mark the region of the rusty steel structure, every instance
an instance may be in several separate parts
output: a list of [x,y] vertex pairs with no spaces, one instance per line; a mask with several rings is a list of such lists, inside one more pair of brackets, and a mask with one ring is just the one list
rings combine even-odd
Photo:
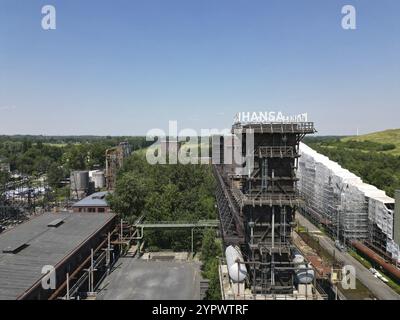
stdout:
[[105,177],[106,179],[106,184],[107,190],[111,191],[115,189],[116,180],[116,176],[118,171],[122,166],[125,158],[131,154],[131,149],[128,142],[122,142],[117,146],[106,150],[106,173]]
[[[311,134],[315,132],[313,122],[284,122],[280,123],[235,123],[232,128],[232,136],[213,137],[213,156],[219,157],[220,164],[213,164],[213,171],[217,181],[216,196],[220,222],[220,227],[225,246],[235,245],[241,248],[248,270],[249,276],[249,285],[253,294],[292,294],[294,286],[294,267],[291,260],[293,246],[291,238],[291,234],[295,221],[295,212],[301,201],[296,187],[299,152],[299,144],[306,134]],[[243,165],[238,165],[231,161],[227,160],[227,156],[232,159],[235,152],[239,152],[244,159],[253,158],[254,164],[251,172],[243,173]],[[248,146],[247,133],[252,133],[254,146]]]

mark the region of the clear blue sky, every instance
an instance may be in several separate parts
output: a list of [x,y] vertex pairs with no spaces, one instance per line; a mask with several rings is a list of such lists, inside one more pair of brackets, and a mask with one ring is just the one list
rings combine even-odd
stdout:
[[[178,120],[180,128],[225,128],[231,125],[235,113],[239,111],[283,111],[289,114],[307,112],[321,134],[355,134],[357,128],[363,133],[400,126],[400,1],[396,0],[298,0],[96,0],[41,1],[31,0],[0,0],[0,134],[68,134],[131,135],[144,134],[151,128],[165,128],[170,120]],[[347,32],[341,28],[341,7],[350,3],[357,8],[357,30]],[[46,4],[55,5],[57,12],[57,30],[45,31],[41,28],[41,7]]]

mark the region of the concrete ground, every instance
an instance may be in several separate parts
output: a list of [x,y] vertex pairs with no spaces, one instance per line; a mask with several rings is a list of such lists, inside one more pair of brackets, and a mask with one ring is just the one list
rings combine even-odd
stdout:
[[[374,277],[371,272],[349,254],[341,251],[337,250],[334,244],[334,241],[327,236],[323,235],[318,236],[320,245],[325,249],[330,252],[335,252],[335,256],[346,264],[354,266],[356,272],[356,276],[378,299],[385,300],[400,300],[400,295],[399,295],[387,285],[380,280]],[[297,212],[296,214],[296,218],[302,226],[306,227],[310,231],[318,231],[318,228],[314,225],[307,219],[303,216]]]
[[161,300],[165,299],[172,300],[189,300],[200,299],[200,279],[201,277],[199,265],[195,262],[183,261],[161,261],[145,260],[128,257],[118,259],[115,269],[101,284],[97,299],[102,300]]

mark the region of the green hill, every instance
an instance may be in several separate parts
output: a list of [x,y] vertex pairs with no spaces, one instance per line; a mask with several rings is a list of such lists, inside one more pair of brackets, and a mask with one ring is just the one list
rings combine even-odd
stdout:
[[400,129],[391,129],[387,130],[368,134],[359,136],[354,136],[346,137],[341,139],[342,142],[348,142],[352,141],[361,142],[371,142],[382,145],[394,145],[394,148],[387,148],[390,150],[384,150],[380,152],[396,155],[400,155]]

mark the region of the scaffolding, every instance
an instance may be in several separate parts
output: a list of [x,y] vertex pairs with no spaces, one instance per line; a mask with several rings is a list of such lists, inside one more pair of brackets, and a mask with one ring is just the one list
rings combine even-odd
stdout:
[[399,250],[391,239],[393,239],[393,222],[394,200],[386,195],[384,191],[380,190],[373,186],[365,183],[359,177],[302,143],[301,143],[298,175],[299,179],[299,191],[304,200],[304,204],[300,209],[306,214],[310,216],[327,230],[334,239],[347,244],[352,240],[367,241],[384,251],[390,252],[395,256],[399,256]]

